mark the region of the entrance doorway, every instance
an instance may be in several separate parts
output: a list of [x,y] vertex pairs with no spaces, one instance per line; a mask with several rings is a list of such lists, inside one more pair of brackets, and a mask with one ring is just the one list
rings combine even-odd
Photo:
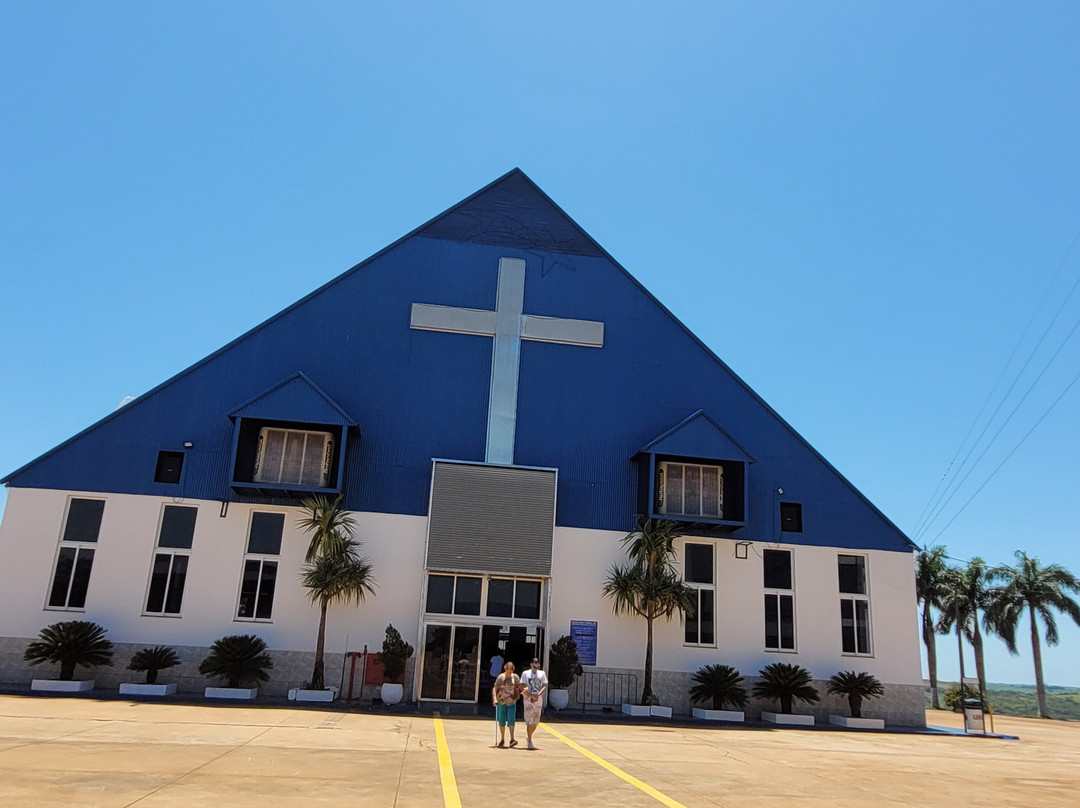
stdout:
[[512,661],[518,673],[527,668],[532,657],[542,655],[544,634],[542,627],[535,625],[462,625],[426,623],[421,663],[420,699],[428,700],[490,704],[490,691],[495,678],[490,673],[493,658],[499,655],[504,661]]

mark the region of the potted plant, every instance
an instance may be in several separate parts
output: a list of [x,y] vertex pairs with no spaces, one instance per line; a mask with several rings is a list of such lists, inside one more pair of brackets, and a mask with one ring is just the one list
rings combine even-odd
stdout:
[[[693,685],[689,691],[690,701],[694,703],[711,703],[711,709],[692,708],[693,717],[706,720],[732,721],[741,722],[745,719],[744,709],[748,698],[746,690],[742,683],[744,677],[732,666],[715,664],[702,667],[694,675],[692,679]],[[725,706],[730,705],[739,709],[727,710]]]
[[[269,655],[265,641],[254,635],[229,635],[214,641],[208,656],[199,664],[199,674],[226,680],[228,687],[206,687],[204,694],[206,698],[219,698],[253,700],[257,694],[257,683],[269,680],[268,670],[273,669],[273,662]],[[256,687],[242,687],[253,682]]]
[[883,696],[884,691],[880,679],[867,672],[842,671],[832,675],[827,684],[827,693],[836,695],[847,696],[851,717],[831,715],[829,720],[831,724],[853,728],[862,728],[883,729],[885,721],[881,719],[863,718],[861,712],[862,700]]
[[34,665],[44,662],[60,664],[59,680],[33,679],[31,690],[62,692],[80,692],[93,690],[94,680],[73,680],[76,666],[87,667],[112,666],[113,644],[105,638],[106,630],[98,624],[88,621],[62,621],[45,627],[39,633],[39,639],[29,644],[24,653],[24,659]]
[[380,697],[384,704],[391,705],[399,703],[403,696],[403,685],[401,681],[404,675],[407,661],[413,654],[414,650],[412,646],[403,639],[400,634],[392,625],[388,624],[379,657],[383,670],[384,682],[381,687]]
[[568,690],[583,672],[583,668],[579,663],[579,658],[577,644],[570,635],[565,635],[551,645],[549,652],[548,675],[550,689],[548,693],[548,702],[554,710],[562,710],[567,706],[569,699]]
[[182,664],[180,658],[172,648],[167,646],[155,646],[140,649],[131,658],[127,669],[138,672],[145,672],[145,683],[120,683],[119,691],[121,695],[171,695],[177,692],[177,683],[157,684],[157,672]]
[[759,671],[759,679],[754,685],[752,690],[754,697],[780,703],[781,709],[780,713],[762,711],[762,720],[771,723],[789,725],[814,725],[813,715],[795,715],[791,713],[794,701],[803,701],[809,704],[818,702],[821,698],[812,684],[813,680],[811,673],[802,666],[786,663],[772,663]]

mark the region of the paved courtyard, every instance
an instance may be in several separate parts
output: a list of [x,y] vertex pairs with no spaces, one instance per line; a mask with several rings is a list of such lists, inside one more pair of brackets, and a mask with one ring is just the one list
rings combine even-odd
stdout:
[[[162,704],[3,695],[0,699],[0,806],[221,807],[333,806],[545,806],[693,807],[808,806],[1058,806],[1074,808],[1080,799],[1080,724],[998,717],[996,730],[1021,737],[1018,741],[943,735],[859,733],[822,729],[704,728],[623,721],[601,723],[552,720],[537,731],[538,751],[493,748],[494,724],[476,719],[263,707]],[[928,713],[930,724],[959,726],[956,716]]]

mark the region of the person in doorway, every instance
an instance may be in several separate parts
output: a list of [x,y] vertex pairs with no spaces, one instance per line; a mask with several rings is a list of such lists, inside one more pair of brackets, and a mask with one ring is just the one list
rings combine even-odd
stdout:
[[492,689],[492,701],[496,711],[496,719],[499,730],[498,748],[506,747],[505,738],[507,726],[510,734],[509,747],[517,746],[515,736],[516,704],[521,692],[520,678],[516,675],[513,662],[507,661],[503,667],[503,672],[498,676]]
[[505,661],[499,649],[497,647],[490,659],[489,673],[490,679],[493,687],[495,681],[501,673]]
[[533,658],[530,663],[530,669],[524,672],[520,678],[524,695],[524,712],[529,750],[535,750],[533,735],[541,717],[543,706],[543,698],[548,686],[548,681],[545,672],[540,669],[540,662],[538,658]]

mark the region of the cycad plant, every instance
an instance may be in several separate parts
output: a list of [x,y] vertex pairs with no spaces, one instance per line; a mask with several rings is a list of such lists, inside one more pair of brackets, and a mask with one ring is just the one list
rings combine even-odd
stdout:
[[754,697],[768,701],[779,702],[782,714],[791,714],[794,701],[798,700],[813,703],[820,701],[820,696],[812,684],[813,678],[810,672],[801,666],[787,663],[772,663],[759,671],[759,679],[753,686],[752,690]]
[[842,671],[835,674],[828,680],[827,689],[828,694],[847,696],[851,718],[861,718],[861,707],[864,699],[877,698],[884,694],[883,686],[878,678],[867,672]]
[[44,662],[60,664],[60,680],[72,681],[76,666],[91,667],[112,665],[113,644],[105,638],[106,629],[91,621],[62,621],[45,627],[39,633],[39,639],[29,644],[24,653],[24,659],[34,665]]
[[210,653],[199,665],[199,673],[205,676],[227,680],[229,688],[237,688],[246,683],[268,682],[269,676],[267,671],[273,668],[273,663],[264,640],[254,635],[229,635],[216,640],[211,647]]
[[689,690],[690,700],[694,703],[704,703],[711,702],[713,710],[724,710],[727,703],[741,710],[745,708],[748,698],[746,690],[742,683],[743,678],[736,669],[727,665],[715,664],[702,667],[692,677],[693,687]]
[[138,672],[146,672],[145,684],[156,684],[158,672],[181,664],[180,658],[170,646],[158,646],[143,648],[132,656],[127,669]]

